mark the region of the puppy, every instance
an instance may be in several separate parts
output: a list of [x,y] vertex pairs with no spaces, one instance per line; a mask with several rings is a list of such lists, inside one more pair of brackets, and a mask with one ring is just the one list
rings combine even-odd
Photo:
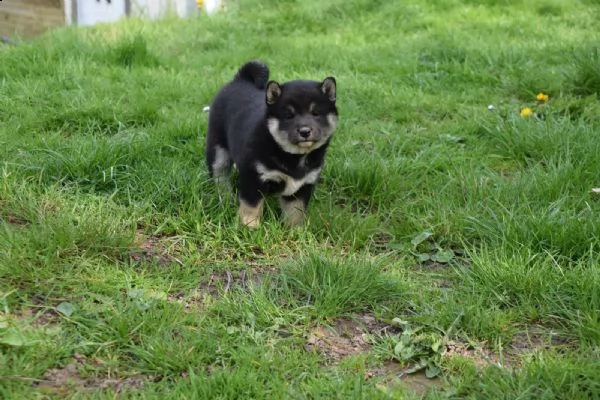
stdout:
[[210,176],[219,184],[228,184],[231,170],[234,163],[239,172],[239,215],[243,224],[253,228],[259,226],[265,195],[278,195],[285,222],[292,226],[302,224],[311,197],[323,166],[325,156],[338,120],[338,112],[336,106],[336,80],[332,77],[327,77],[321,82],[305,80],[295,80],[280,84],[269,79],[269,71],[266,65],[257,61],[252,61],[243,65],[232,80],[217,93],[210,106],[206,151],[206,161]]

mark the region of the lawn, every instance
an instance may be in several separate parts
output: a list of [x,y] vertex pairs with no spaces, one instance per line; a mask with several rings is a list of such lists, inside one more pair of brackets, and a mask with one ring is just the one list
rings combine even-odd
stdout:
[[[218,15],[152,23],[133,20],[94,28],[57,30],[35,40],[0,47],[0,399],[129,398],[160,399],[591,399],[600,397],[600,192],[600,139],[600,5],[597,1],[521,0],[367,0],[295,1],[241,0]],[[236,201],[220,196],[207,174],[203,159],[207,117],[201,110],[244,61],[257,58],[269,63],[274,80],[337,78],[340,120],[305,226],[291,230],[282,225],[275,202],[269,202],[263,224],[255,231],[239,226]]]

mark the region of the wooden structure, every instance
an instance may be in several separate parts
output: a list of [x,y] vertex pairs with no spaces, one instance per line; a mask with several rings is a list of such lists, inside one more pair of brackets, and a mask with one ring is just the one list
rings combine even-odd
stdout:
[[25,37],[30,37],[40,34],[49,29],[65,25],[65,17],[64,4],[63,0],[2,0],[0,3],[0,36],[12,36],[16,34]]
[[222,5],[222,0],[209,0],[205,1],[197,0],[0,0],[0,36],[5,37],[16,35],[24,37],[31,37],[42,33],[49,29],[66,25],[93,25],[99,23],[110,23],[129,16],[153,19],[161,18],[169,14],[173,14],[183,17],[192,15],[202,8],[209,14],[216,11]]

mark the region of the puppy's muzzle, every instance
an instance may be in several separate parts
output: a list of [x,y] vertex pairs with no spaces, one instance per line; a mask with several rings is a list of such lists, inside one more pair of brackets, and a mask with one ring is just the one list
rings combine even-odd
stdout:
[[302,126],[304,127],[299,127],[297,130],[299,137],[305,140],[309,139],[313,131],[312,128],[311,128],[307,126]]

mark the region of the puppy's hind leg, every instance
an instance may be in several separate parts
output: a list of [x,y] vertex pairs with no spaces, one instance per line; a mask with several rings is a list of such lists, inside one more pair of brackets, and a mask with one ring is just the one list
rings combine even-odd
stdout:
[[291,196],[280,196],[280,204],[283,214],[284,222],[289,226],[299,226],[303,224],[306,217],[306,211],[311,197],[314,190],[314,185],[309,184],[304,186],[293,195]]
[[297,226],[302,225],[305,218],[306,208],[303,200],[298,199],[294,197],[281,196],[280,201],[280,206],[282,210],[283,214],[284,222],[289,226]]
[[208,170],[210,175],[214,180],[220,190],[230,191],[231,187],[230,182],[230,176],[232,165],[232,159],[227,149],[218,145],[214,145],[207,148],[207,152],[206,157]]

